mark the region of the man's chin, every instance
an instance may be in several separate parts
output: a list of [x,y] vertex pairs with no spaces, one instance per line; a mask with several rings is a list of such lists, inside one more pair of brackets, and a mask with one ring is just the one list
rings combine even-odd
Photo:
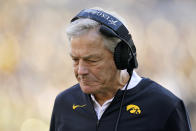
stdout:
[[82,91],[87,94],[94,94],[95,92],[95,88],[91,86],[85,85],[80,85]]

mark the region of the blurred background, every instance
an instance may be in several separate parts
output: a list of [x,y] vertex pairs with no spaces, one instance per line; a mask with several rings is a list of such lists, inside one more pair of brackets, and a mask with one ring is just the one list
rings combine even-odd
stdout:
[[148,77],[158,82],[184,100],[189,112],[193,130],[196,131],[196,39],[196,0],[123,0],[119,1],[109,0],[76,0],[78,1],[69,0],[0,0],[0,131],[48,131],[54,100],[58,93],[71,86],[77,82],[74,77],[71,59],[69,58],[67,46],[68,41],[65,34],[65,30],[71,18],[83,8],[96,7],[100,7],[104,9],[116,12],[125,18],[134,41],[137,48],[139,65],[137,71],[140,76]]

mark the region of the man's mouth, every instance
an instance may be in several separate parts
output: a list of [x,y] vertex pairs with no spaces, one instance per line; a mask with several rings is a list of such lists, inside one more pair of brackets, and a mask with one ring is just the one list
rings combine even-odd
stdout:
[[83,85],[89,85],[87,84],[92,83],[88,80],[80,79],[80,81],[79,82]]

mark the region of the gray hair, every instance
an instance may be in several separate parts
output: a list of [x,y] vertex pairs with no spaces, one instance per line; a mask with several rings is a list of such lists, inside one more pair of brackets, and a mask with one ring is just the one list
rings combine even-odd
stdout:
[[[93,29],[99,28],[100,27],[100,23],[97,22],[91,19],[85,18],[81,18],[79,19],[78,19],[71,23],[70,24],[67,28],[66,31],[66,33],[68,37],[69,43],[71,39],[71,38],[77,36],[79,36],[88,32]],[[107,37],[103,35],[100,32],[100,36],[101,34],[103,38],[103,42],[106,48],[113,53],[114,53],[114,50],[117,45],[121,40],[119,38],[113,37]],[[115,14],[113,13],[109,13],[111,14],[117,18],[122,21],[122,18],[121,18]],[[102,9],[98,8],[92,8],[95,9],[101,10],[103,11]],[[105,10],[104,12],[106,12]]]

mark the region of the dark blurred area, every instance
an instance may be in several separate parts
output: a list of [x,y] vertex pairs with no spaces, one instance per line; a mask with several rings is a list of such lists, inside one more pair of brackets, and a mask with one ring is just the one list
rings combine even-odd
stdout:
[[193,130],[196,131],[196,43],[196,14],[196,0],[128,0],[114,1],[110,0],[106,1],[80,0],[76,1],[66,0],[0,0],[0,108],[0,131],[48,131],[52,109],[55,97],[60,92],[76,83],[72,69],[72,63],[68,53],[68,42],[65,33],[65,29],[71,18],[83,8],[97,7],[116,12],[122,16],[126,21],[128,25],[137,49],[138,54],[139,68],[136,70],[140,76],[148,77],[158,82],[171,91],[179,97],[184,100],[189,112]]

